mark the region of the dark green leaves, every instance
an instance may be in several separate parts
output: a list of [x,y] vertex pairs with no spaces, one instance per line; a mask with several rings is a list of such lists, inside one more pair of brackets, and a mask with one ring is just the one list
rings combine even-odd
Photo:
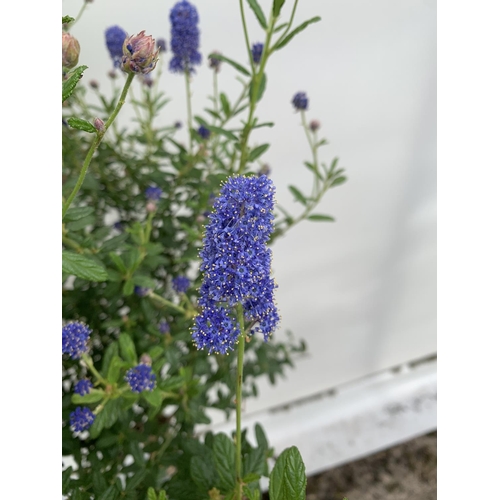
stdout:
[[121,333],[118,339],[120,351],[122,358],[127,361],[136,365],[137,361],[137,356],[136,352],[135,345],[131,337],[126,333]]
[[248,161],[251,162],[255,160],[260,157],[263,153],[267,151],[267,150],[270,146],[270,144],[264,144],[259,146],[258,146],[251,150],[248,156]]
[[212,53],[207,57],[219,60],[227,63],[246,76],[250,76],[250,72],[248,70],[238,63],[227,57],[220,54],[214,53]]
[[190,474],[193,481],[201,491],[208,492],[217,483],[217,474],[212,462],[204,459],[199,456],[195,456],[191,458],[190,467]]
[[86,217],[90,215],[94,212],[94,207],[74,207],[68,209],[64,218],[64,222],[76,221]]
[[70,16],[67,15],[62,17],[62,24],[68,24],[74,21],[74,18]]
[[231,110],[229,102],[227,96],[223,93],[220,94],[220,99],[223,111],[227,119],[228,118],[229,118],[231,114]]
[[270,500],[305,500],[305,495],[307,478],[305,472],[305,467],[300,453],[296,447],[292,447],[284,450],[277,460],[270,477],[269,492]]
[[273,15],[275,18],[279,16],[281,9],[285,2],[285,0],[273,0]]
[[88,67],[84,65],[78,67],[70,73],[68,79],[63,82],[62,91],[62,102],[69,98],[73,92],[78,82],[83,75],[83,73]]
[[80,119],[78,118],[72,117],[67,120],[68,125],[73,128],[84,131],[90,133],[96,133],[97,131],[93,124],[85,120]]
[[258,0],[247,0],[248,4],[255,14],[259,22],[259,23],[264,30],[267,30],[267,25],[265,17],[261,8],[257,1]]
[[278,50],[282,48],[290,42],[292,38],[293,38],[299,33],[304,30],[307,26],[313,23],[319,22],[322,19],[318,16],[315,17],[310,19],[306,21],[293,30],[282,40],[275,46],[275,49]]
[[67,251],[62,251],[62,271],[70,275],[74,275],[85,280],[97,282],[104,281],[108,278],[105,268],[90,258],[83,255]]
[[288,186],[289,189],[293,195],[295,199],[296,200],[300,202],[301,204],[306,205],[307,205],[307,198],[303,195],[299,189],[294,186]]
[[100,389],[92,389],[89,393],[82,396],[78,394],[74,394],[71,399],[72,403],[76,405],[85,404],[89,404],[96,403],[102,400],[104,396],[104,391]]
[[236,481],[235,468],[235,446],[233,442],[227,435],[221,433],[214,436],[213,448],[214,458],[216,466],[216,469],[220,479],[220,483],[224,491],[229,491],[233,489]]
[[314,221],[327,221],[334,222],[335,220],[334,218],[328,215],[316,214],[312,214],[307,217],[307,220]]

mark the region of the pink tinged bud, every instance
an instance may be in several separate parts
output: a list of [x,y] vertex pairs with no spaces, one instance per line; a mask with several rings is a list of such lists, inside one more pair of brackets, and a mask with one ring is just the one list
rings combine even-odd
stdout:
[[115,70],[110,70],[108,73],[109,78],[114,80],[115,79],[117,78],[117,74]]
[[148,35],[144,35],[145,31],[141,31],[138,35],[133,35],[125,39],[123,46],[122,68],[125,72],[137,74],[148,74],[154,69],[159,58],[159,49],[156,49],[156,44],[154,39]]
[[99,118],[95,118],[93,123],[98,132],[104,132],[105,130],[105,125],[103,121]]
[[312,120],[309,126],[310,130],[314,132],[320,128],[320,122],[317,120]]
[[157,209],[157,207],[155,203],[156,202],[150,201],[146,204],[146,211],[149,213],[155,212]]
[[90,87],[94,89],[98,89],[99,87],[99,82],[96,80],[91,80],[89,83]]
[[67,32],[62,31],[62,66],[65,68],[70,69],[76,66],[78,62],[80,51],[80,46],[78,41],[72,35]]

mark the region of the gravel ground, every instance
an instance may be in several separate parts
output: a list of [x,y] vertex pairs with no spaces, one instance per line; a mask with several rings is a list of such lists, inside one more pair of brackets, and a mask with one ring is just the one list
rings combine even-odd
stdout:
[[341,500],[345,497],[349,500],[437,500],[437,433],[434,432],[354,462],[324,472],[308,478],[307,487],[307,500]]

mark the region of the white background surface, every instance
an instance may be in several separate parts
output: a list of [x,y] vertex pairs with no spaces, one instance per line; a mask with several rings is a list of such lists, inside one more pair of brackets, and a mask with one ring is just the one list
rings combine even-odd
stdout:
[[[287,380],[272,389],[263,384],[260,399],[247,401],[247,412],[294,400],[414,359],[436,352],[436,6],[434,1],[347,1],[301,0],[296,15],[296,24],[318,14],[323,21],[311,26],[269,61],[268,86],[257,113],[262,121],[275,121],[275,128],[253,134],[251,144],[271,142],[272,147],[265,156],[277,187],[277,202],[296,213],[300,210],[293,202],[286,185],[292,183],[307,191],[312,180],[301,162],[310,158],[307,143],[290,102],[296,91],[306,91],[311,102],[308,117],[321,120],[321,133],[330,143],[320,151],[323,162],[338,155],[349,179],[346,184],[329,192],[316,212],[335,215],[337,223],[303,222],[274,245],[274,269],[278,287],[277,299],[282,317],[281,337],[287,328],[308,342],[309,356],[297,361],[296,369],[288,372]],[[163,0],[108,0],[90,3],[83,17],[72,30],[82,46],[80,62],[89,66],[82,83],[97,79],[106,90],[111,64],[104,41],[104,29],[117,23],[130,34],[142,31],[170,42],[169,11],[175,2]],[[211,93],[211,71],[207,68],[206,55],[216,49],[232,58],[244,62],[245,50],[237,0],[199,0],[194,2],[200,14],[201,50],[205,58],[192,83],[195,115],[207,106],[206,96]],[[183,76],[164,73],[160,85],[173,100],[166,108],[159,124],[186,119]],[[220,73],[219,88],[234,99],[240,91],[234,70],[225,65]],[[246,10],[251,42],[262,41],[263,35],[250,10]],[[81,0],[63,0],[63,14],[76,15],[81,5]],[[260,1],[267,14],[271,2]],[[289,1],[283,11],[284,19],[291,6]],[[123,117],[132,116],[128,108]]]

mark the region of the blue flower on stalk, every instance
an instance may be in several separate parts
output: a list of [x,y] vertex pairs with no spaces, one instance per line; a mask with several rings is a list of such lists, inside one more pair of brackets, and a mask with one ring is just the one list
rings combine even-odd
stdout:
[[172,281],[172,285],[174,290],[178,293],[183,293],[187,291],[190,285],[191,281],[187,277],[183,276],[176,276]]
[[62,327],[62,354],[68,354],[73,359],[79,359],[88,349],[87,344],[92,330],[88,326],[83,323],[74,321],[76,322],[70,322]]
[[89,408],[85,407],[78,407],[70,415],[70,426],[73,431],[80,432],[88,429],[92,424],[95,418],[94,414]]
[[259,42],[252,45],[252,49],[251,50],[253,62],[256,64],[260,63],[263,51],[263,47],[264,47],[262,43]]
[[169,323],[165,320],[161,320],[159,324],[158,323],[158,328],[160,332],[160,333],[165,334],[169,332],[170,332],[170,327]]
[[106,44],[115,67],[120,67],[121,61],[123,54],[123,43],[127,36],[127,34],[123,29],[116,25],[109,28],[105,30],[105,36]]
[[200,136],[201,137],[206,140],[210,137],[211,133],[211,131],[202,125],[201,124],[197,131]]
[[163,192],[161,188],[153,186],[149,186],[145,191],[146,198],[151,201],[155,201],[159,200]]
[[199,18],[196,8],[186,0],[182,0],[174,5],[170,12],[171,30],[171,49],[174,55],[170,62],[169,66],[171,71],[181,73],[186,71],[190,72],[194,72],[194,65],[199,65],[201,62],[201,55],[199,51],[199,30],[197,25]]
[[254,323],[251,333],[262,332],[266,341],[278,325],[279,317],[274,300],[275,281],[271,278],[271,251],[265,246],[273,229],[273,215],[275,186],[266,175],[258,177],[235,176],[228,179],[214,203],[214,212],[209,215],[210,221],[207,226],[200,256],[202,260],[200,269],[203,274],[199,303],[201,310],[192,329],[192,337],[198,349],[205,348],[210,352],[224,353],[233,349],[240,332],[233,309],[240,302],[243,306],[245,319]]
[[145,391],[151,391],[155,386],[156,375],[152,372],[152,367],[145,364],[140,364],[132,368],[127,371],[125,376],[125,380],[129,385],[132,391],[132,392],[139,393]]
[[294,96],[292,100],[292,103],[296,110],[306,110],[308,106],[308,99],[305,93],[303,92],[299,92],[294,95]]
[[75,384],[74,389],[75,394],[78,394],[82,396],[88,394],[93,386],[91,381],[87,379],[83,379],[81,380],[80,380]]

